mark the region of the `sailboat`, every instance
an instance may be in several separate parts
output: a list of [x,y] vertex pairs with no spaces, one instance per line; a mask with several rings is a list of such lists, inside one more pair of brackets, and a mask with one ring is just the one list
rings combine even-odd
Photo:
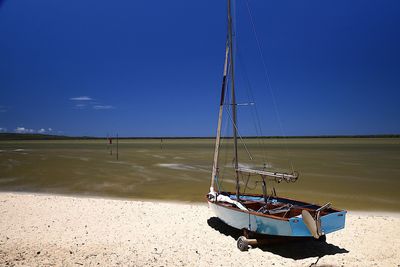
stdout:
[[[220,103],[219,108],[218,121],[210,190],[207,196],[209,206],[218,218],[230,226],[243,231],[243,235],[237,241],[237,245],[240,250],[247,250],[249,246],[258,241],[250,238],[256,236],[262,236],[266,238],[270,236],[299,237],[311,237],[324,242],[327,234],[343,229],[345,225],[346,211],[333,208],[329,202],[324,205],[320,205],[278,196],[275,189],[268,195],[267,190],[267,183],[282,182],[295,182],[299,177],[298,172],[278,172],[259,169],[246,168],[239,164],[238,153],[237,103],[235,98],[234,53],[232,21],[232,7],[231,0],[227,0],[227,18],[228,28]],[[233,133],[234,167],[236,192],[225,192],[220,190],[218,184],[216,190],[215,186],[218,182],[219,172],[219,154],[221,139],[221,128],[224,109],[225,105],[230,107]],[[251,175],[259,178],[263,193],[257,194],[246,194],[241,192],[239,175]],[[230,86],[230,103],[225,103],[225,95],[228,88],[228,82]],[[226,78],[229,74],[230,79]]]

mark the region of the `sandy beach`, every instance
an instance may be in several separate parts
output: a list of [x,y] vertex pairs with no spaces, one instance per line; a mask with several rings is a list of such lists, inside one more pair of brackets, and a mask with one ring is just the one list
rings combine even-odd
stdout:
[[400,266],[400,217],[397,213],[348,212],[346,229],[327,236],[327,243],[322,243],[311,240],[296,241],[274,240],[262,247],[251,249],[247,252],[241,252],[236,247],[236,239],[240,234],[214,217],[206,204],[175,203],[92,198],[37,194],[0,193],[0,266],[183,266]]

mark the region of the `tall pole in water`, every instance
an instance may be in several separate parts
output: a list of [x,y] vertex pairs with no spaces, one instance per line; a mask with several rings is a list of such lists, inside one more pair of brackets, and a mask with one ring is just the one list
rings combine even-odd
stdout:
[[119,157],[119,149],[118,151],[119,146],[118,148],[119,142],[118,134],[117,132],[116,139],[117,137],[116,143],[117,141],[116,148],[116,158],[118,161]]
[[231,82],[232,113],[233,125],[233,130],[234,160],[234,164],[236,179],[236,197],[239,202],[239,197],[240,187],[239,183],[238,162],[237,139],[237,125],[236,102],[235,94],[234,63],[233,39],[232,19],[231,0],[228,0],[228,28],[229,34],[230,60]]
[[109,136],[107,132],[106,138],[107,146],[107,147],[108,152],[110,150],[109,143]]
[[108,150],[109,148],[110,155],[112,155],[112,137],[107,134]]

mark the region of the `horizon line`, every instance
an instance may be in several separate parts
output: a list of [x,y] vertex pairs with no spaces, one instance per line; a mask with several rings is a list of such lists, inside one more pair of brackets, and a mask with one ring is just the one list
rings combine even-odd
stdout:
[[[70,135],[65,135],[43,134],[3,132],[4,133],[0,133],[0,140],[13,140],[46,139],[48,140],[53,139],[107,139],[111,137],[113,139],[117,139],[117,135],[111,136],[96,136],[76,135],[78,136]],[[252,139],[262,138],[271,139],[284,139],[307,138],[400,138],[400,134],[396,133],[397,134],[360,134],[338,135],[322,134],[324,135],[300,135],[278,136],[244,136],[241,138]],[[118,136],[118,139],[215,139],[215,136]],[[220,138],[224,139],[231,139],[234,137],[228,136]]]

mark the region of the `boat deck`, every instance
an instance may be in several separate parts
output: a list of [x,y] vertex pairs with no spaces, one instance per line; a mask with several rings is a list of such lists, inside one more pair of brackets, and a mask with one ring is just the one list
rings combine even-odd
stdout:
[[[248,209],[250,213],[257,213],[257,215],[263,215],[269,217],[278,217],[282,219],[288,219],[301,216],[302,210],[308,210],[312,216],[315,216],[316,210],[320,208],[320,205],[279,197],[271,196],[267,197],[267,204],[262,195],[242,195],[240,203]],[[322,216],[340,211],[334,208],[329,208],[321,211],[320,215]],[[227,207],[238,209],[234,204],[223,202],[218,202],[218,204]],[[236,200],[236,195],[229,193],[223,193],[229,196],[232,200]]]

